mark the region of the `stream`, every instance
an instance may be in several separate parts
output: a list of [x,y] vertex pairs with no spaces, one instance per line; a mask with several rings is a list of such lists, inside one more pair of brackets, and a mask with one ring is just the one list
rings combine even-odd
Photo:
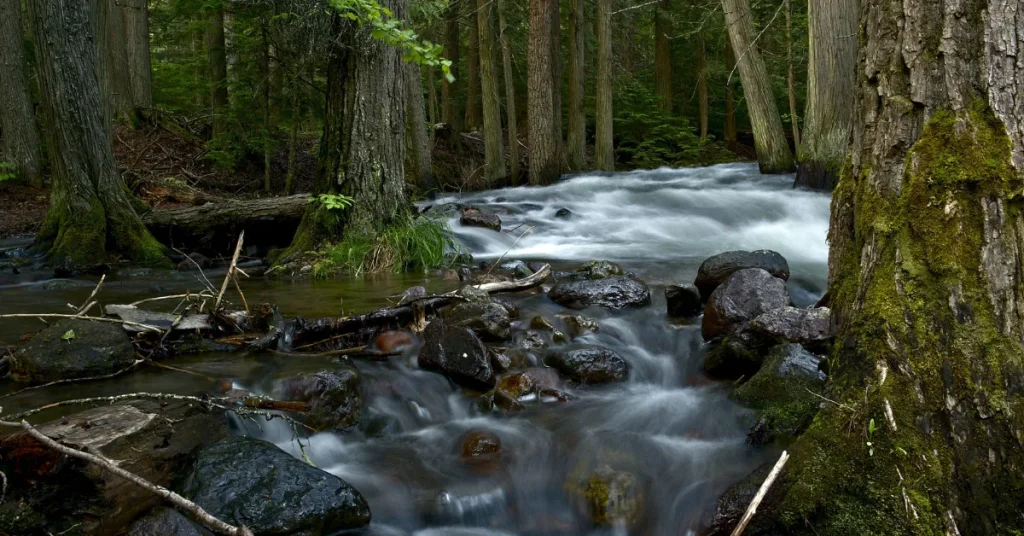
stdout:
[[[476,397],[436,374],[417,369],[415,351],[385,363],[357,361],[364,392],[363,422],[347,432],[298,436],[284,421],[233,421],[236,432],[262,437],[353,484],[366,498],[374,515],[369,533],[376,535],[624,534],[696,535],[708,520],[721,493],[778,453],[745,445],[751,414],[727,399],[729,386],[709,381],[703,374],[700,323],[670,320],[665,313],[664,286],[692,282],[702,260],[719,252],[740,249],[772,249],[784,255],[791,266],[790,292],[797,307],[812,304],[824,293],[827,275],[829,195],[791,189],[792,176],[761,176],[754,164],[731,164],[705,168],[577,176],[548,187],[503,189],[442,198],[430,203],[469,203],[500,215],[506,233],[451,224],[459,240],[480,261],[539,260],[564,269],[592,260],[616,261],[650,285],[654,304],[638,310],[614,311],[592,308],[581,313],[598,321],[600,329],[576,341],[611,348],[631,364],[630,379],[625,383],[569,390],[575,400],[559,404],[536,404],[510,416],[478,411]],[[7,413],[62,399],[143,391],[194,394],[211,391],[219,379],[256,392],[268,392],[274,379],[326,367],[324,358],[214,353],[173,358],[165,363],[200,375],[147,366],[114,380],[30,391],[3,400]],[[274,302],[285,315],[313,316],[363,312],[381,307],[409,286],[424,285],[430,293],[451,290],[457,285],[434,274],[402,274],[320,281],[250,279],[242,286],[249,303]],[[627,474],[628,501],[636,501],[640,519],[633,527],[590,528],[571,492],[583,477],[609,468]],[[0,274],[0,313],[63,312],[85,300],[96,282],[83,280],[73,288],[47,289],[46,273]],[[151,272],[139,270],[107,282],[101,295],[102,303],[118,303],[200,287],[193,272]],[[469,466],[459,457],[463,439],[469,432],[486,432],[501,439],[500,457],[487,467]],[[520,325],[537,314],[550,318],[567,311],[541,294],[506,295],[521,310]],[[38,320],[0,322],[0,344],[16,345],[21,334],[38,329]],[[224,271],[206,274],[218,284]],[[555,216],[563,208],[572,213],[568,218]]]

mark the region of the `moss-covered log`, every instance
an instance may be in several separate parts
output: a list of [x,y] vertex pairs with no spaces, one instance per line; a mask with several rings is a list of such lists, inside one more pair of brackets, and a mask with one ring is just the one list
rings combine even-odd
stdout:
[[793,447],[793,457],[771,507],[777,521],[794,533],[826,535],[923,535],[1020,534],[1024,523],[1024,319],[1024,178],[1024,113],[1014,104],[1024,73],[1017,54],[1024,42],[1018,28],[1022,1],[862,0],[859,117],[854,147],[834,195],[832,210],[830,284],[838,336],[827,397],[832,400]]

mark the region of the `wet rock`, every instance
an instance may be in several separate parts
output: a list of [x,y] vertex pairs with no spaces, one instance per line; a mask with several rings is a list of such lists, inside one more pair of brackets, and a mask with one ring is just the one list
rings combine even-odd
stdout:
[[460,282],[470,282],[472,278],[471,270],[467,267],[463,267],[458,270],[458,277]]
[[466,285],[457,290],[456,295],[468,302],[487,303],[491,302],[490,294],[486,291],[472,285]]
[[595,305],[611,309],[619,309],[644,306],[650,304],[650,292],[648,287],[643,283],[633,279],[622,277],[614,277],[605,279],[572,281],[556,284],[547,294],[555,302],[568,308],[579,309]]
[[599,331],[599,325],[595,320],[579,315],[558,315],[557,318],[564,322],[568,326],[570,338],[574,339],[586,334]]
[[496,231],[501,231],[501,219],[495,214],[486,212],[474,207],[467,207],[462,210],[462,215],[459,223],[464,226],[479,227],[490,229]]
[[552,369],[544,367],[533,367],[524,371],[502,375],[498,380],[493,394],[495,405],[507,411],[522,409],[522,403],[531,399],[535,399],[546,391],[557,391],[560,385],[558,374]]
[[[0,439],[0,469],[7,477],[6,497],[0,512],[0,533],[28,535],[58,534],[77,527],[66,534],[116,534],[145,512],[164,503],[157,495],[142,491],[137,486],[87,463],[69,459],[21,431]],[[201,405],[181,402],[133,401],[128,403],[102,406],[75,413],[38,426],[39,430],[46,435],[117,461],[118,466],[161,486],[170,487],[187,467],[192,454],[204,444],[226,437],[229,431],[222,413],[211,413]],[[9,513],[20,519],[32,519],[33,523],[26,527],[11,527]],[[17,505],[18,512],[7,510]]]
[[426,297],[427,292],[424,286],[414,286],[405,290],[399,297],[399,305],[405,305],[417,300],[418,299]]
[[232,437],[213,444],[200,450],[183,486],[183,495],[197,503],[211,514],[229,523],[246,526],[257,534],[330,534],[338,531],[363,527],[370,523],[370,509],[361,494],[342,479],[300,461],[270,443],[252,438]]
[[830,312],[828,308],[801,309],[793,307],[786,307],[762,313],[750,322],[750,330],[763,337],[776,343],[782,343],[786,342],[803,344],[810,347],[822,347],[833,337]]
[[78,280],[68,279],[56,279],[43,283],[40,287],[41,289],[49,291],[64,291],[78,289],[93,286],[86,282]]
[[473,431],[466,434],[462,440],[460,452],[460,458],[462,462],[471,465],[482,465],[493,464],[501,458],[502,448],[500,437],[490,432],[484,431]]
[[201,269],[206,269],[212,267],[212,261],[207,257],[197,252],[193,252],[176,265],[176,270],[181,271],[198,271]]
[[573,217],[573,213],[569,209],[565,208],[562,208],[555,212],[555,218],[564,219],[570,219]]
[[75,266],[70,257],[65,257],[63,262],[55,265],[53,269],[53,274],[55,278],[69,278],[74,276]]
[[495,380],[488,350],[473,331],[462,327],[447,325],[443,319],[437,318],[429,324],[423,334],[424,342],[418,357],[419,366],[424,369],[442,373],[461,385],[476,389],[487,390],[493,387]]
[[772,348],[760,370],[748,381],[733,391],[730,398],[747,407],[757,410],[759,423],[750,436],[763,444],[778,436],[794,437],[803,431],[812,421],[820,406],[821,400],[808,391],[819,392],[824,384],[825,376],[819,369],[820,358],[810,353],[798,344],[784,344]]
[[415,337],[410,333],[403,331],[386,331],[378,335],[375,339],[375,349],[379,352],[388,354],[402,352],[414,345],[416,341]]
[[666,288],[665,293],[667,305],[667,312],[670,317],[674,317],[687,318],[699,316],[703,309],[703,304],[700,292],[695,285],[671,285]]
[[552,339],[555,344],[563,344],[569,341],[567,336],[559,330],[548,320],[541,316],[536,316],[531,319],[530,327],[535,330],[549,333],[551,335]]
[[573,272],[570,278],[576,280],[591,280],[604,279],[624,275],[624,270],[621,265],[607,261],[591,261]]
[[581,514],[587,516],[595,526],[611,526],[621,524],[630,528],[635,528],[642,523],[645,513],[645,487],[634,473],[615,470],[609,467],[603,467],[590,474],[584,481],[567,486],[570,495]]
[[523,369],[531,365],[531,359],[526,350],[519,348],[491,347],[491,361],[493,370],[497,374]]
[[508,314],[511,319],[515,319],[519,318],[520,314],[518,307],[514,303],[507,299],[499,297],[492,297],[491,300],[492,302],[500,305],[506,310]]
[[99,376],[116,372],[130,366],[135,361],[135,352],[130,339],[122,327],[116,324],[77,320],[65,320],[46,328],[35,336],[12,356],[10,370],[12,379],[19,382],[42,382]]
[[360,377],[356,368],[343,368],[345,369],[319,371],[314,373],[304,373],[292,378],[278,381],[273,391],[273,398],[280,400],[306,402],[310,407],[308,414],[311,425],[318,429],[330,429],[345,428],[356,423],[362,403],[360,393]]
[[[742,518],[758,491],[760,487],[771,471],[774,462],[764,464],[748,476],[728,489],[719,500],[714,513],[709,527],[703,536],[730,536]],[[775,536],[775,532],[770,531],[771,516],[767,514],[773,511],[781,496],[779,492],[780,486],[776,485],[771,488],[765,499],[758,508],[758,512],[764,512],[753,517],[745,533],[756,536]]]
[[733,333],[738,327],[764,313],[788,306],[791,301],[784,281],[771,275],[765,270],[755,268],[736,271],[720,286],[712,294],[706,306],[702,324],[702,334],[705,341]]
[[454,326],[464,327],[472,330],[483,339],[498,342],[508,340],[511,336],[511,320],[507,311],[502,305],[491,302],[469,302],[457,305],[446,313],[446,318],[449,323]]
[[785,258],[776,252],[768,250],[751,251],[732,251],[719,254],[705,260],[700,267],[694,285],[699,289],[703,299],[708,300],[715,289],[724,282],[734,273],[744,269],[759,268],[784,281],[788,280],[790,273],[789,267]]
[[498,273],[485,273],[472,278],[472,284],[475,285],[512,281],[514,276]]
[[515,347],[525,350],[533,350],[547,347],[547,342],[543,334],[537,330],[527,330],[522,332],[518,332],[515,336],[514,343]]
[[524,279],[532,275],[535,271],[531,270],[523,261],[516,260],[505,264],[502,268],[512,273],[516,279]]
[[145,516],[134,522],[127,530],[127,536],[204,536],[203,532],[185,516],[175,510],[165,507],[157,507]]
[[704,363],[704,370],[712,378],[732,380],[750,377],[758,371],[764,359],[764,355],[768,348],[761,337],[755,335],[745,327],[740,327],[736,331],[716,342],[706,355]]
[[453,282],[460,281],[460,276],[459,272],[455,270],[450,269],[442,272],[441,275],[443,281]]
[[577,382],[588,384],[598,384],[625,381],[629,375],[629,365],[622,357],[608,349],[597,347],[584,347],[550,353],[545,359],[545,364],[554,368]]
[[541,270],[546,264],[541,262],[537,262],[527,262],[527,266],[531,271],[535,273]]

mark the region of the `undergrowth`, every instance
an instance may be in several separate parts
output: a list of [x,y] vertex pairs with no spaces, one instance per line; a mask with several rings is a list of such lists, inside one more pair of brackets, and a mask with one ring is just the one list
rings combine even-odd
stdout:
[[446,222],[423,217],[416,217],[409,215],[375,236],[359,235],[348,237],[337,243],[323,245],[317,252],[319,259],[312,267],[315,278],[322,279],[341,273],[359,275],[370,273],[410,271],[422,271],[450,266],[461,253],[450,228]]

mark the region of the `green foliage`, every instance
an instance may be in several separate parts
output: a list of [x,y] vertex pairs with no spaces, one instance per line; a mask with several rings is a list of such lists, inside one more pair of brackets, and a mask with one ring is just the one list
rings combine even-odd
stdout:
[[338,210],[343,210],[352,206],[355,200],[349,196],[341,194],[320,194],[309,198],[309,203],[318,203],[326,209],[331,211]]
[[326,244],[317,252],[320,258],[314,265],[314,277],[324,278],[341,273],[358,275],[369,273],[408,271],[420,271],[449,266],[460,251],[454,240],[452,231],[444,221],[409,215],[375,235],[350,236],[335,244]]
[[5,161],[0,161],[0,182],[2,182],[15,179],[17,176],[17,168],[15,164],[11,162]]

